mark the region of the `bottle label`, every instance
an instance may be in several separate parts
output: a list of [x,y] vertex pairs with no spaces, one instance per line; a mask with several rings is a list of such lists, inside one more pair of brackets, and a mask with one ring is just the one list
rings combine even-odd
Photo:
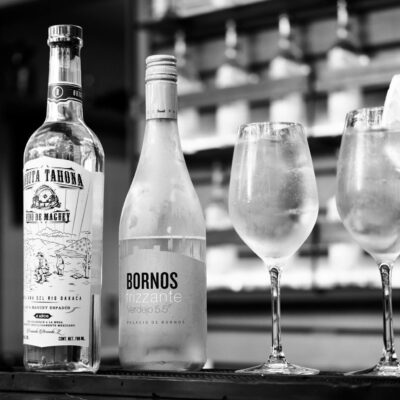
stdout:
[[70,100],[77,101],[82,103],[83,96],[82,93],[82,89],[80,86],[68,83],[57,83],[55,84],[49,84],[48,89],[48,101],[57,103],[61,102],[72,101]]
[[[139,249],[132,245],[132,254],[120,254],[120,348],[132,349],[131,353],[139,358],[151,347],[180,348],[190,341],[203,343],[205,350],[206,330],[206,278],[205,263],[187,256],[167,251],[157,251],[153,249]],[[139,362],[144,359],[132,360]]]
[[101,273],[95,269],[100,267],[96,261],[92,268],[92,207],[93,185],[99,173],[91,173],[74,162],[46,157],[42,157],[26,163],[24,167],[24,338],[24,344],[41,347],[74,345],[88,346],[89,340],[90,307],[92,285]]

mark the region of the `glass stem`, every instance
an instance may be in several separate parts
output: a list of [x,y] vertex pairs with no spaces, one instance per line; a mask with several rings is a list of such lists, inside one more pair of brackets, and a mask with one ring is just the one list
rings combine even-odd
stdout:
[[285,362],[285,358],[284,354],[282,350],[281,339],[281,327],[280,320],[281,316],[280,301],[280,277],[281,273],[280,268],[276,267],[272,267],[269,269],[271,284],[271,296],[272,318],[272,350],[271,354],[269,358],[269,362]]
[[391,280],[392,266],[391,264],[381,263],[379,266],[381,276],[383,295],[383,307],[384,311],[383,318],[383,334],[384,347],[383,356],[381,359],[381,363],[388,364],[397,363],[397,356],[395,352],[394,345],[393,315],[392,306],[392,284]]

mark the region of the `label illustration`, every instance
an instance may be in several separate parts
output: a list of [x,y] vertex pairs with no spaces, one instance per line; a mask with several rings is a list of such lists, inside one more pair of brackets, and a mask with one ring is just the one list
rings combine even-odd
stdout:
[[72,100],[82,102],[83,97],[82,93],[82,89],[80,86],[67,83],[58,83],[56,84],[49,84],[48,89],[48,100],[55,103],[68,101]]
[[24,172],[24,344],[42,347],[49,346],[74,345],[87,346],[89,338],[90,305],[92,266],[92,218],[93,174],[74,162],[46,157],[41,158],[25,163]]
[[132,254],[121,255],[120,286],[120,321],[121,337],[129,341],[128,345],[135,346],[136,340],[143,344],[147,340],[152,340],[157,343],[173,340],[177,344],[186,342],[188,334],[205,338],[206,320],[206,278],[204,262],[176,253],[151,249],[141,249],[135,248]]

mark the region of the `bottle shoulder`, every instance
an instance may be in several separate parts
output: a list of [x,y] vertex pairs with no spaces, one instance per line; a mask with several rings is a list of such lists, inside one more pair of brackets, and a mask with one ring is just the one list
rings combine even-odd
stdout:
[[168,235],[206,237],[206,226],[203,211],[196,191],[188,175],[186,179],[180,179],[174,176],[164,177],[144,179],[140,174],[136,174],[125,200],[120,219],[120,238],[130,238],[140,236],[161,236]]
[[[66,159],[73,161],[81,165],[87,166],[88,159],[92,165],[95,160],[93,167],[97,171],[103,171],[104,165],[104,151],[100,141],[93,131],[82,121],[45,121],[30,137],[25,147],[24,156],[24,163],[43,156]],[[94,169],[90,165],[88,169]]]

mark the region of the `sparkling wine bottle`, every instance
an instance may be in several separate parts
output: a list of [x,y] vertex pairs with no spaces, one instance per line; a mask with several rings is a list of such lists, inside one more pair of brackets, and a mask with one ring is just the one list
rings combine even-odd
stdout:
[[99,139],[83,122],[80,56],[82,44],[82,28],[72,25],[57,25],[49,27],[50,64],[46,121],[31,137],[26,146],[24,156],[24,362],[26,369],[42,371],[83,371],[94,372],[98,369],[100,361],[100,297],[101,289],[104,170],[104,154]]
[[146,124],[144,141],[137,169],[122,210],[119,233],[120,258],[119,271],[120,314],[119,319],[119,355],[122,366],[131,369],[164,370],[194,370],[202,367],[206,359],[206,310],[205,223],[200,203],[190,178],[182,153],[177,125],[177,77],[175,56],[155,55],[146,59]]

